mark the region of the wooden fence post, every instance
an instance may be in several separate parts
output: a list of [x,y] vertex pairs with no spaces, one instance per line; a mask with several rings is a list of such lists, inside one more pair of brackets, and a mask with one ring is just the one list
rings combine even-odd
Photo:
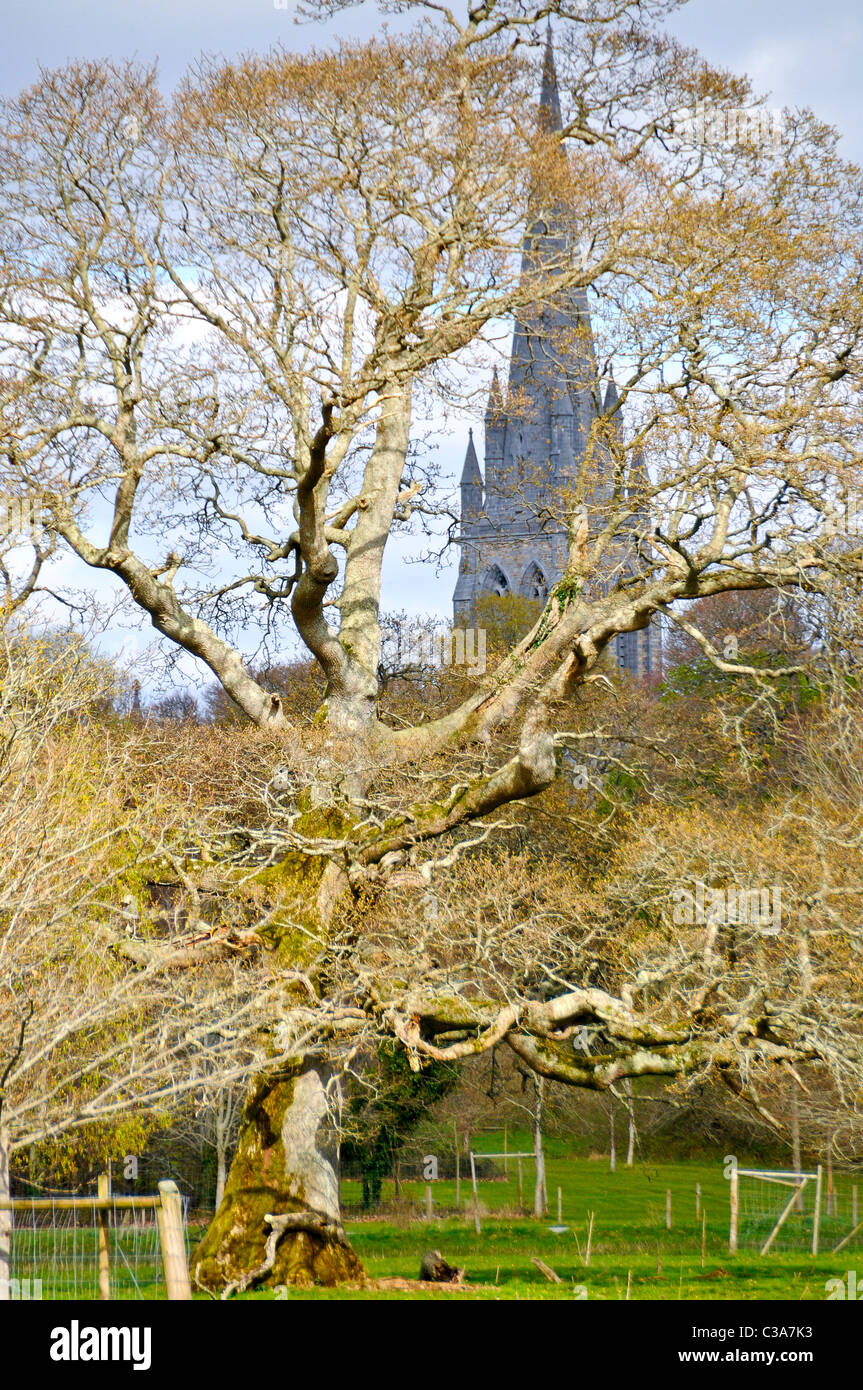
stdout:
[[478,1200],[478,1193],[476,1172],[475,1157],[471,1149],[470,1157],[473,1197],[475,1230],[477,1234],[481,1234],[481,1227]]
[[460,1162],[460,1155],[457,1135],[454,1129],[455,1159],[455,1204],[457,1211],[461,1211],[461,1185]]
[[730,1216],[729,1249],[730,1254],[736,1254],[738,1247],[738,1225],[739,1183],[737,1167],[735,1163],[730,1176]]
[[823,1178],[822,1171],[822,1165],[818,1164],[816,1171],[815,1206],[813,1221],[812,1246],[812,1255],[817,1257],[818,1251],[821,1213],[822,1185]]
[[[100,1207],[98,1211],[98,1222],[99,1236],[98,1241],[99,1263],[99,1300],[111,1300],[110,1279],[110,1235],[111,1213],[109,1209]],[[98,1175],[97,1190],[99,1200],[110,1199],[111,1191],[110,1177],[108,1173]]]
[[[0,1301],[8,1301],[10,1297],[11,1248],[14,1219],[11,1211],[0,1207]],[[11,1190],[8,1151],[8,1131],[0,1119],[0,1201],[9,1202],[11,1198]]]
[[666,1189],[666,1229],[670,1231],[672,1228],[672,1193],[671,1189]]
[[699,1219],[701,1212],[701,1188],[700,1183],[697,1183],[695,1190],[695,1212],[696,1220]]
[[542,1143],[542,1133],[538,1127],[535,1131],[534,1149],[535,1175],[533,1214],[536,1219],[541,1219],[547,1209],[545,1182],[544,1157]]
[[853,1227],[849,1233],[842,1239],[832,1252],[834,1255],[840,1252],[858,1232],[861,1227],[863,1227],[863,1222],[859,1222],[857,1226]]
[[158,1183],[161,1201],[157,1209],[157,1219],[160,1237],[168,1300],[175,1301],[190,1301],[192,1297],[184,1237],[182,1201],[179,1190],[174,1182],[169,1180]]
[[835,1215],[835,1192],[833,1178],[832,1152],[828,1151],[826,1169],[826,1176],[827,1180],[826,1189],[826,1205],[825,1209],[828,1216]]

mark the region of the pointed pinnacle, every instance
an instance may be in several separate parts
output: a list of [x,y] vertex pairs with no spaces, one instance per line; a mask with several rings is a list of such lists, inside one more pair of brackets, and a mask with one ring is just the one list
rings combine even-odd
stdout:
[[501,422],[500,417],[504,408],[504,401],[497,370],[495,367],[489,393],[485,416],[485,423],[487,428],[493,428]]
[[549,20],[544,57],[540,104],[540,121],[549,132],[561,131],[562,122],[557,78],[554,59],[552,34]]
[[461,478],[461,485],[482,485],[482,476],[480,472],[476,451],[473,439],[473,431],[471,427]]

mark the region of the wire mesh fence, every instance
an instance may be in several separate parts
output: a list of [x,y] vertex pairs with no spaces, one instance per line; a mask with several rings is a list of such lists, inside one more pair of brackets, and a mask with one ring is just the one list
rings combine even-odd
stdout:
[[814,1173],[804,1181],[796,1181],[793,1173],[763,1174],[751,1171],[740,1173],[739,1181],[738,1245],[741,1249],[812,1252],[814,1242],[822,1253],[863,1249],[863,1175],[836,1173],[828,1181],[823,1174],[820,1183]]
[[[454,1218],[467,1219],[473,1210],[469,1155],[459,1159],[451,1151],[438,1155],[409,1155],[383,1170],[364,1169],[360,1162],[345,1163],[341,1175],[341,1209],[344,1220],[391,1220],[398,1223],[429,1218],[429,1195],[435,1218],[443,1219]],[[476,1177],[485,1183],[505,1182],[506,1170],[492,1158],[475,1155]]]
[[[164,1255],[157,1218],[158,1198],[140,1200],[141,1204],[131,1208],[123,1197],[109,1200],[60,1197],[16,1201],[12,1210],[4,1214],[9,1227],[8,1297],[26,1300],[160,1300],[167,1297]],[[188,1202],[183,1198],[182,1231],[187,1262],[189,1253],[187,1217]]]

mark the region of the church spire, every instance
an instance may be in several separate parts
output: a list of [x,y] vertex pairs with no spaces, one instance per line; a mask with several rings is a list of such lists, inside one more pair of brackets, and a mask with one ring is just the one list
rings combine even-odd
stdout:
[[460,482],[461,500],[461,513],[462,521],[477,517],[482,509],[483,481],[473,440],[473,431],[471,428]]
[[551,26],[550,21],[547,29],[540,101],[540,121],[546,130],[553,133],[562,130],[562,121],[557,78],[554,58]]
[[496,366],[493,371],[493,376],[486,409],[485,418],[486,431],[500,426],[503,422],[504,401]]
[[483,485],[473,438],[473,429],[469,428],[469,439],[461,479],[461,486],[478,484]]

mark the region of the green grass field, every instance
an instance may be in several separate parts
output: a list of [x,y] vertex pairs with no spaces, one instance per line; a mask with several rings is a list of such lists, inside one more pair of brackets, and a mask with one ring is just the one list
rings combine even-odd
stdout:
[[[837,1256],[829,1253],[850,1227],[838,1219],[823,1218],[819,1257],[807,1253],[812,1221],[788,1222],[782,1240],[799,1242],[799,1249],[780,1249],[764,1257],[749,1247],[728,1255],[729,1189],[719,1158],[712,1162],[642,1163],[610,1173],[607,1159],[572,1158],[561,1141],[547,1145],[547,1185],[551,1215],[541,1222],[517,1215],[518,1193],[515,1162],[509,1162],[509,1181],[480,1182],[482,1234],[476,1235],[470,1210],[463,1219],[442,1218],[428,1222],[347,1221],[348,1233],[371,1278],[417,1279],[422,1252],[439,1248],[450,1263],[466,1267],[469,1291],[381,1290],[289,1290],[289,1298],[362,1298],[590,1299],[615,1300],[637,1300],[824,1300],[826,1280],[858,1267],[863,1277],[863,1252],[860,1237]],[[770,1216],[741,1222],[741,1243],[761,1244],[774,1223]],[[444,1208],[455,1206],[455,1182],[433,1183],[434,1202]],[[405,1183],[401,1193],[421,1206],[425,1196],[424,1183]],[[560,1276],[562,1284],[551,1284],[530,1260],[536,1255]],[[702,1268],[702,1221],[696,1217],[696,1184],[701,1186],[701,1210],[706,1216],[705,1254]],[[523,1163],[525,1201],[532,1202],[533,1163]],[[557,1187],[561,1186],[564,1233],[555,1235]],[[590,1211],[594,1216],[590,1263],[584,1264]],[[665,1226],[666,1192],[672,1191],[672,1229]],[[529,1148],[528,1135],[510,1136],[510,1148]],[[359,1201],[358,1185],[345,1183],[344,1200]],[[485,1150],[500,1150],[495,1136],[482,1136]],[[462,1205],[470,1196],[469,1171],[461,1186]],[[392,1183],[381,1196],[392,1199]]]
[[[719,1157],[712,1161],[645,1162],[610,1173],[607,1159],[572,1154],[563,1140],[550,1140],[546,1150],[550,1216],[540,1221],[519,1213],[517,1164],[510,1159],[508,1179],[479,1182],[481,1234],[475,1233],[468,1163],[461,1185],[462,1216],[434,1215],[431,1223],[416,1216],[425,1203],[425,1183],[402,1183],[403,1215],[386,1219],[346,1219],[347,1232],[371,1279],[417,1281],[422,1253],[439,1248],[450,1263],[466,1268],[466,1290],[401,1287],[253,1291],[243,1297],[255,1299],[442,1299],[823,1300],[826,1281],[856,1269],[863,1287],[863,1232],[838,1255],[830,1253],[849,1230],[851,1178],[837,1178],[837,1212],[823,1214],[819,1256],[810,1255],[811,1213],[788,1221],[773,1252],[763,1257],[757,1252],[775,1222],[775,1214],[741,1198],[740,1250],[734,1257],[728,1253],[729,1189]],[[95,1297],[97,1289],[97,1232],[92,1229],[56,1231],[48,1228],[31,1233],[21,1229],[14,1275],[44,1278],[44,1298]],[[121,1299],[165,1297],[155,1229],[142,1229],[138,1234],[112,1229],[112,1296]],[[435,1208],[456,1208],[456,1188],[453,1180],[432,1183]],[[523,1162],[523,1197],[532,1205],[533,1162]],[[361,1195],[358,1183],[344,1183],[343,1201],[358,1204]],[[551,1283],[532,1261],[536,1256],[559,1275],[562,1283]],[[786,1203],[787,1188],[764,1189],[780,1209]],[[503,1136],[483,1135],[483,1150],[500,1150]],[[566,1231],[555,1233],[558,1186]],[[509,1148],[528,1148],[528,1135],[509,1135]],[[701,1211],[706,1217],[702,1257],[702,1219],[696,1215],[696,1186],[701,1188]],[[672,1226],[666,1230],[666,1189],[672,1192]],[[188,1230],[190,1247],[201,1237],[202,1227]],[[589,1264],[587,1242],[590,1213],[594,1213]],[[383,1200],[393,1200],[392,1182],[384,1185]]]
[[[99,1234],[95,1226],[74,1226],[68,1221],[68,1213],[59,1213],[57,1226],[45,1225],[35,1228],[29,1225],[25,1212],[17,1217],[12,1243],[11,1275],[17,1282],[28,1281],[27,1297],[37,1297],[52,1301],[97,1299],[99,1286]],[[111,1226],[109,1239],[112,1298],[122,1300],[162,1300],[165,1296],[163,1267],[157,1232],[153,1224],[131,1227]],[[41,1280],[41,1291],[34,1293],[34,1282]]]

